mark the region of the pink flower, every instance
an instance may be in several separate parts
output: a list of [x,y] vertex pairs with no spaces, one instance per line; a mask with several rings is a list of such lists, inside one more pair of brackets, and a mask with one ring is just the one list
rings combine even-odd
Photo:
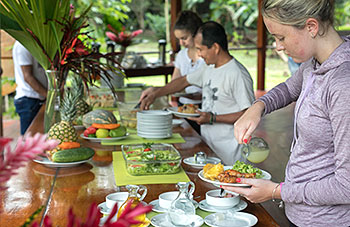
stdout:
[[[56,140],[47,140],[47,136],[38,133],[33,136],[29,135],[24,137],[18,137],[16,148],[12,153],[8,145],[9,139],[7,139],[7,143],[3,138],[1,144],[5,144],[7,151],[4,155],[4,159],[0,155],[0,183],[9,180],[11,176],[17,174],[15,170],[23,166],[29,161],[35,158],[38,154],[42,154],[44,151],[53,149],[55,147],[60,143]],[[0,190],[7,188],[0,186]]]
[[115,29],[109,24],[108,23],[107,28],[111,31],[107,31],[106,34],[106,36],[113,41],[122,46],[126,47],[132,44],[132,39],[142,33],[144,31],[141,29],[137,30],[130,33],[125,31],[125,27],[124,26],[120,32],[119,32]]
[[[152,206],[149,205],[145,206],[140,202],[136,207],[132,208],[131,209],[132,201],[129,201],[126,206],[123,212],[120,216],[116,222],[112,222],[112,218],[116,215],[118,208],[118,204],[115,204],[109,216],[103,225],[103,227],[128,227],[133,224],[140,224],[141,222],[135,219],[137,216],[148,213],[152,210]],[[68,220],[67,227],[78,227],[82,226],[87,227],[98,227],[101,219],[98,207],[95,202],[90,206],[87,219],[85,223],[82,223],[74,214],[71,207],[68,213]],[[45,216],[44,223],[43,227],[50,227],[54,226],[49,216]],[[34,223],[31,227],[38,227],[38,223]]]

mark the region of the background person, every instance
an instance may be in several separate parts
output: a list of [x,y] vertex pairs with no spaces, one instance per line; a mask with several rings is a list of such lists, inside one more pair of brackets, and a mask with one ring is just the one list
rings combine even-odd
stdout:
[[220,24],[210,21],[205,23],[199,28],[195,38],[195,44],[200,56],[205,60],[206,64],[194,72],[182,77],[175,79],[163,87],[150,89],[143,92],[140,99],[141,103],[141,109],[147,109],[154,101],[158,97],[178,92],[191,85],[196,85],[202,88],[202,111],[196,111],[201,115],[197,118],[189,118],[201,125],[201,133],[204,140],[225,164],[232,164],[237,160],[241,160],[242,158],[239,145],[234,137],[234,128],[233,124],[254,101],[253,82],[249,73],[245,67],[229,54],[228,49],[227,37],[224,29]]
[[[194,37],[198,29],[203,23],[199,16],[195,13],[191,11],[186,11],[181,12],[176,21],[173,29],[175,37],[179,40],[179,45],[185,47],[177,53],[174,64],[174,71],[172,75],[172,80],[189,74],[193,72],[205,64],[204,60],[198,55],[197,50],[194,43]],[[185,88],[185,92],[189,94],[197,93],[197,97],[190,95],[179,98],[179,105],[188,104],[196,104],[200,106],[201,102],[201,88],[197,86],[189,86]],[[186,119],[193,128],[200,134],[200,126],[194,121],[188,120]]]
[[345,38],[340,37],[333,27],[334,1],[324,0],[264,0],[262,10],[265,24],[270,33],[275,37],[278,49],[283,50],[297,62],[304,62],[296,73],[285,82],[278,85],[254,103],[235,124],[235,136],[240,144],[249,138],[258,125],[262,116],[296,101],[294,125],[294,138],[291,148],[291,155],[285,171],[285,183],[276,183],[266,180],[240,178],[241,183],[250,184],[252,188],[230,187],[222,187],[243,195],[252,202],[259,203],[274,198],[282,199],[285,204],[285,212],[292,226],[349,226],[350,220],[350,125],[350,106],[348,102],[350,95],[350,37]]
[[21,136],[23,135],[29,126],[39,110],[45,100],[47,92],[47,78],[44,70],[25,47],[17,41],[16,41],[13,47],[13,60],[14,64],[15,80],[17,85],[16,89],[16,93],[14,102],[16,110],[20,117]]

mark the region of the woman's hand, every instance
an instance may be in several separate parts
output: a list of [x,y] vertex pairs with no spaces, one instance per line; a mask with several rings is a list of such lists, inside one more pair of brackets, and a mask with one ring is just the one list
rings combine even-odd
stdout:
[[[275,188],[278,184],[273,182],[269,180],[259,179],[241,178],[237,178],[240,179],[240,183],[245,184],[251,185],[251,187],[250,188],[242,187],[220,186],[224,189],[230,191],[235,192],[246,198],[248,200],[253,203],[259,203],[272,199],[272,193]],[[281,198],[280,194],[280,190],[278,187],[274,194],[275,199],[279,199]]]
[[249,139],[252,134],[257,127],[261,119],[261,116],[265,108],[264,103],[260,102],[257,102],[251,106],[236,122],[234,125],[234,135],[236,138],[239,144],[241,144],[246,141],[249,141]]
[[147,109],[145,110],[149,109],[149,107],[154,101],[156,97],[155,98],[154,92],[155,92],[157,88],[153,87],[150,87],[143,91],[140,97],[139,102],[141,103],[140,105],[140,109],[142,110]]

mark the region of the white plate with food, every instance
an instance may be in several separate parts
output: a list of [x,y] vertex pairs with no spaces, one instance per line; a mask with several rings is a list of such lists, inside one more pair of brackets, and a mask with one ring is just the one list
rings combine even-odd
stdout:
[[258,221],[257,217],[251,214],[243,212],[227,212],[223,213],[217,213],[206,216],[204,220],[206,225],[213,227],[238,227],[245,226],[247,227],[256,225]]
[[[220,185],[229,186],[244,187],[248,187],[251,185],[239,183],[227,183],[221,182],[218,180],[211,180],[205,177],[204,178],[204,173],[202,169],[198,174],[199,178],[204,181],[210,183],[211,183],[215,186],[220,187]],[[271,174],[266,171],[260,169],[261,173],[262,173],[260,178],[257,179],[263,179],[270,180],[271,178]],[[224,166],[224,170],[227,170],[232,169],[232,166]]]
[[198,113],[186,113],[178,112],[178,107],[170,107],[168,108],[167,109],[167,110],[176,116],[183,118],[190,117],[197,117],[201,115]]
[[207,163],[216,164],[220,163],[222,161],[218,158],[214,157],[207,157],[206,162],[201,164],[195,162],[195,158],[193,157],[190,157],[183,159],[183,162],[186,164],[196,168],[203,168]]
[[89,140],[92,142],[97,142],[108,141],[112,141],[121,140],[127,138],[129,136],[129,132],[128,134],[127,132],[125,136],[118,137],[114,137],[102,138],[88,137],[84,136],[83,132],[81,135],[80,133],[80,137],[84,139]]
[[34,162],[45,165],[45,166],[54,168],[61,167],[74,167],[87,162],[91,160],[92,158],[92,157],[88,159],[80,161],[74,162],[70,162],[62,163],[54,162],[50,161],[47,157],[42,156],[36,157],[38,158],[33,159]]
[[189,92],[191,93],[183,92],[177,92],[179,93],[175,93],[170,96],[177,97],[186,97],[195,95],[199,95],[202,93],[198,92]]

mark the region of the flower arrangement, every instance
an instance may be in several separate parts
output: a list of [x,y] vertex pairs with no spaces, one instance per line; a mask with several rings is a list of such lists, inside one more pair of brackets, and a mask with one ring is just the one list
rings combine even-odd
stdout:
[[143,32],[143,30],[141,29],[130,32],[125,31],[125,27],[123,26],[120,32],[119,32],[115,29],[109,24],[108,23],[107,28],[111,31],[107,31],[106,34],[109,39],[113,41],[117,44],[120,45],[125,48],[132,44],[134,38]]
[[63,96],[64,86],[67,78],[68,72],[73,72],[81,77],[87,89],[89,84],[95,86],[95,80],[100,78],[105,82],[112,92],[112,94],[116,97],[114,88],[112,82],[113,76],[125,76],[124,72],[118,62],[116,57],[118,53],[113,53],[103,54],[92,51],[91,47],[86,44],[93,39],[89,36],[89,31],[83,32],[88,28],[87,19],[87,12],[91,9],[92,5],[82,12],[80,16],[75,16],[75,10],[68,0],[6,0],[2,0],[0,7],[0,28],[4,30],[21,43],[34,56],[47,72],[49,84],[48,93],[46,99],[45,122],[45,132],[47,132],[52,125],[59,120],[59,115],[58,111],[60,104],[60,100]]

